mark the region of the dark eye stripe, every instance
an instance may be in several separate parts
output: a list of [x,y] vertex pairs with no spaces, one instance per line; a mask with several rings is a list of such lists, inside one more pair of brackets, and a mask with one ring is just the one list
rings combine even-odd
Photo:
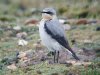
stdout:
[[52,15],[54,14],[51,12],[43,12],[43,11],[40,13],[46,13]]

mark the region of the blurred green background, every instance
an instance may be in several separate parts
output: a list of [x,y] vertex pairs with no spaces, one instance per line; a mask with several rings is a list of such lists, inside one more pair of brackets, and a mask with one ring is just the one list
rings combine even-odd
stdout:
[[66,17],[69,18],[100,18],[99,12],[100,14],[100,8],[99,3],[100,5],[100,0],[0,0],[0,15],[6,14],[17,15],[21,16],[23,15],[22,13],[24,10],[24,15],[29,16],[32,11],[33,13],[37,11],[36,10],[38,11],[41,10],[46,7],[51,7],[55,8],[60,16],[66,18]]

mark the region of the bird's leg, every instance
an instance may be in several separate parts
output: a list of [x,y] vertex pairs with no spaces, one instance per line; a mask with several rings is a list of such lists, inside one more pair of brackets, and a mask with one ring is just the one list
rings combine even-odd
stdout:
[[59,56],[59,50],[57,53],[57,62],[58,64]]
[[54,52],[54,62],[55,64],[56,53],[56,49]]

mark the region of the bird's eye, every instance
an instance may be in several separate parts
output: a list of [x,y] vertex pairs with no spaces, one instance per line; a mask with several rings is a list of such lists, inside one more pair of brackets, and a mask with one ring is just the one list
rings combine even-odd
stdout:
[[44,13],[52,15],[54,14],[51,12],[46,12],[42,11],[41,13]]

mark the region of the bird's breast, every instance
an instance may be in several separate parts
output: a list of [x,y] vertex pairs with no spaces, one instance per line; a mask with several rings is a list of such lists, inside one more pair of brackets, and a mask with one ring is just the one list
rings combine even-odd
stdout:
[[52,50],[52,48],[56,50],[61,50],[61,47],[58,42],[54,39],[45,31],[45,26],[44,28],[45,22],[46,21],[41,21],[39,27],[39,31],[41,40],[43,45],[45,46],[50,50]]
[[54,43],[51,43],[54,41],[51,37],[45,30],[44,25],[45,25],[45,21],[41,21],[39,27],[39,31],[41,40],[43,45],[48,46]]
[[39,27],[40,38],[41,38],[43,44],[45,44],[49,41],[47,41],[49,36],[48,35],[45,31],[44,27],[45,21],[41,21]]

